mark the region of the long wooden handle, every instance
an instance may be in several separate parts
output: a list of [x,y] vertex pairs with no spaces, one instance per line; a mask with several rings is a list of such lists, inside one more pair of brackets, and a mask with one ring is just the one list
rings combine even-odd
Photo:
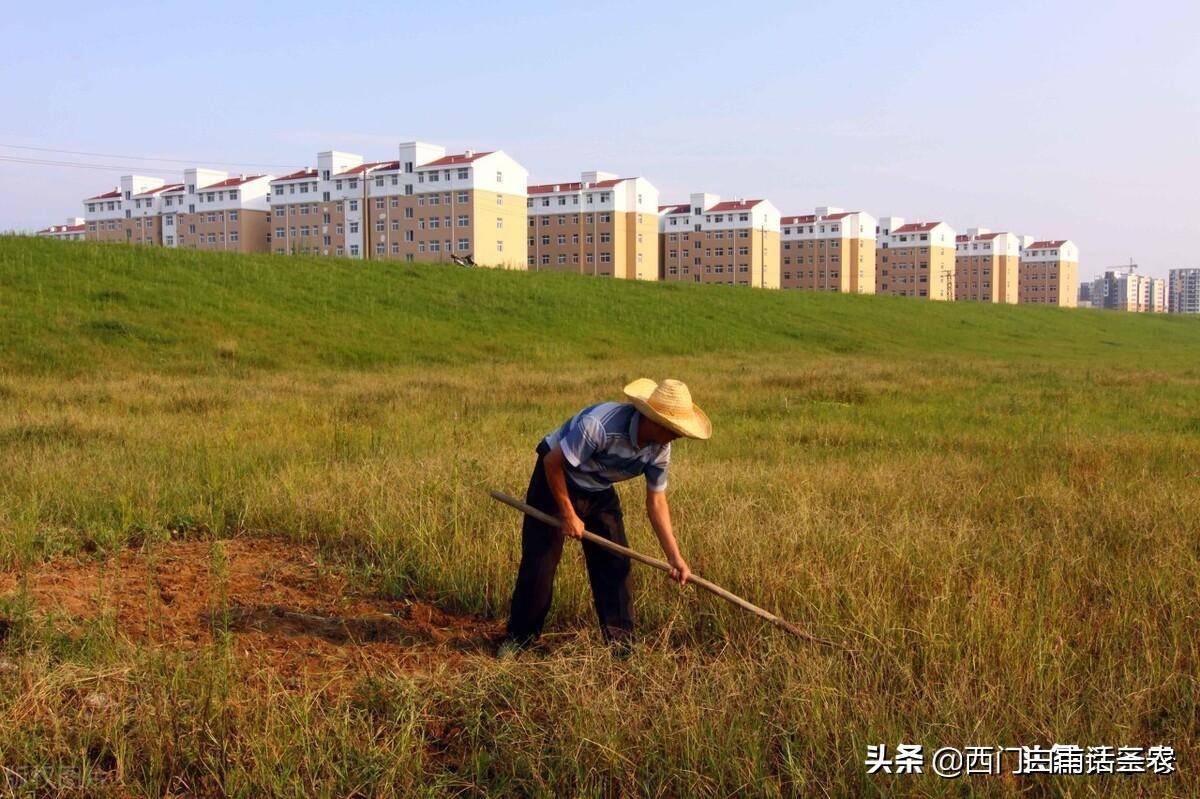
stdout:
[[[692,574],[688,582],[713,594],[763,619],[797,637],[810,642],[833,647],[838,646],[834,642],[808,634],[788,622],[698,575]],[[667,563],[611,541],[584,529],[583,538],[603,548],[668,573],[673,568]],[[493,490],[489,493],[493,498],[553,527],[561,527],[561,520],[502,492]]]

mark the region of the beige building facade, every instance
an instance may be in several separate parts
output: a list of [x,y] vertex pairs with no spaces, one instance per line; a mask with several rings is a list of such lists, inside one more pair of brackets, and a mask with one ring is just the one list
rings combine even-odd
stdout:
[[1038,240],[1029,242],[1021,251],[1019,288],[1019,302],[1025,304],[1057,305],[1064,307],[1076,307],[1078,291],[1078,261],[1079,255],[1077,246],[1071,240]]
[[952,301],[955,297],[956,255],[954,230],[943,221],[907,223],[899,217],[881,217],[878,221],[876,264],[876,293],[936,300]]
[[469,259],[479,266],[526,269],[527,170],[502,151],[477,152],[471,150],[447,156],[443,147],[420,142],[401,143],[397,160],[374,168],[367,178],[366,236],[366,257],[428,262],[448,262],[454,257]]
[[[224,171],[202,168],[185,170],[183,183],[167,185],[162,179],[131,175],[123,178],[121,186],[85,200],[84,235],[90,239],[211,250],[289,254],[308,253],[363,258],[392,258],[410,261],[445,261],[455,257],[481,265],[524,269],[526,265],[527,170],[502,151],[447,154],[442,146],[410,141],[399,146],[397,160],[365,163],[361,156],[332,150],[317,154],[317,168],[305,168],[278,178],[268,175],[230,175]],[[654,238],[643,221],[642,239]]]
[[529,270],[562,271],[599,276],[646,280],[659,280],[658,211],[658,191],[648,180],[639,177],[623,178],[606,172],[591,171],[582,173],[579,182],[532,185],[528,187],[527,251]]
[[271,186],[271,250],[278,254],[314,254],[362,258],[369,257],[367,227],[368,186],[374,171],[396,165],[394,161],[364,162],[362,155],[330,150],[317,154],[317,167],[300,170],[273,180]]
[[659,230],[661,274],[663,279],[708,284],[738,285],[765,288],[781,288],[780,253],[780,214],[772,203],[763,199],[722,201],[716,194],[695,193],[688,203],[659,206]]
[[848,212],[832,207],[819,207],[810,215],[788,216],[781,218],[781,288],[871,294],[875,293],[876,218],[863,212]]
[[956,236],[956,252],[955,299],[959,301],[972,301],[998,303],[1017,303],[1021,252],[1021,240],[1015,234],[1004,232],[993,232],[986,228],[970,228],[966,234]]
[[[213,182],[201,178],[197,170],[187,170],[181,193],[181,211],[172,214],[171,226],[164,221],[164,243],[168,234],[174,236],[172,246],[208,251],[251,252],[267,252],[269,247],[268,234],[269,211],[267,198],[271,175],[230,176]],[[169,226],[174,228],[171,234],[166,233]]]
[[166,182],[159,178],[137,175],[121,176],[119,185],[111,190],[84,200],[85,239],[94,241],[148,244],[161,244],[161,226],[157,219],[144,224],[145,213],[149,208],[157,205],[157,196],[164,188]]

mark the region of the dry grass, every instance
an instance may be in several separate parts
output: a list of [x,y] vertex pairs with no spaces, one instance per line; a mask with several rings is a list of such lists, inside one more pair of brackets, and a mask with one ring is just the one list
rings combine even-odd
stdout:
[[[47,795],[734,795],[1197,795],[1198,708],[1200,541],[1200,375],[1184,358],[1164,363],[1123,358],[1106,343],[1047,358],[957,356],[941,351],[826,353],[789,349],[646,357],[624,349],[605,359],[559,358],[549,330],[544,359],[253,369],[264,348],[221,334],[201,347],[215,366],[189,374],[158,365],[10,371],[0,376],[0,564],[18,585],[2,600],[13,625],[0,648],[0,794]],[[820,635],[852,643],[853,656],[800,645],[712,600],[639,572],[636,599],[644,644],[629,662],[613,662],[598,645],[581,559],[565,557],[549,627],[560,634],[551,653],[503,663],[467,651],[448,665],[411,669],[368,658],[330,680],[238,656],[239,630],[226,630],[193,648],[140,644],[103,612],[81,624],[47,618],[18,579],[56,556],[101,559],[135,545],[153,557],[168,541],[289,540],[315,549],[361,591],[398,602],[407,597],[494,623],[505,613],[517,556],[517,516],[486,498],[485,488],[523,491],[537,438],[584,403],[616,395],[624,381],[640,375],[684,377],[715,422],[713,441],[681,443],[673,463],[671,497],[682,548],[697,571]],[[1098,779],[867,777],[861,763],[868,743],[1173,745],[1179,753],[1179,774]],[[624,487],[633,546],[654,551],[635,485]],[[211,548],[217,599],[233,590],[221,547]]]

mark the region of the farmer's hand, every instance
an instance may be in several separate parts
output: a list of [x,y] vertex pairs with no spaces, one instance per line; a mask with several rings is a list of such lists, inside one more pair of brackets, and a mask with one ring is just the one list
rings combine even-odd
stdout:
[[686,584],[687,579],[692,575],[690,568],[682,556],[677,555],[669,559],[669,565],[671,566],[670,577],[679,582],[681,586]]
[[566,536],[576,539],[582,539],[585,526],[581,518],[573,512],[563,517],[561,529]]

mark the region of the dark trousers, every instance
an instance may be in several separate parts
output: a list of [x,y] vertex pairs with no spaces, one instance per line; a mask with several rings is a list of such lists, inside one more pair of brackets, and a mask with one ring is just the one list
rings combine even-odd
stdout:
[[[539,637],[551,605],[555,572],[561,556],[565,537],[561,530],[525,515],[522,533],[522,554],[511,604],[507,635],[525,646]],[[582,547],[596,610],[604,639],[610,642],[628,642],[634,626],[629,580],[630,560],[584,540]],[[566,482],[573,507],[588,530],[621,545],[627,544],[619,498],[612,488],[599,492],[590,492],[577,489],[568,478]],[[526,503],[553,516],[558,516],[560,512],[547,481],[543,460],[549,449],[543,441],[538,448],[538,457],[526,495]]]

